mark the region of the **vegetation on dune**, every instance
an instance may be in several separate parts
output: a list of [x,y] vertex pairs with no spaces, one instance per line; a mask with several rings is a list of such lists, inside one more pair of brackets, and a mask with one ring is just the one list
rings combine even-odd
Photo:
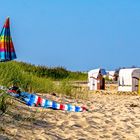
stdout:
[[[69,71],[64,68],[60,67],[53,68],[49,68],[44,66],[37,66],[21,62],[11,61],[10,62],[0,63],[0,85],[2,85],[8,87],[14,85],[16,85],[20,87],[25,91],[34,92],[61,92],[60,89],[61,89],[60,85],[63,85],[60,83],[67,79],[67,82],[68,83],[69,83],[68,81],[77,80],[86,80],[87,78],[87,74],[80,72],[73,72]],[[60,84],[57,84],[58,83]]]
[[[84,97],[79,94],[79,92],[83,93],[82,92],[80,88],[75,88],[71,81],[83,81],[87,80],[87,74],[80,72],[73,72],[69,71],[62,67],[49,68],[44,66],[37,66],[29,64],[22,62],[10,61],[8,62],[0,63],[0,85],[2,86],[9,87],[13,85],[16,85],[20,87],[23,91],[41,93],[49,93],[54,92],[76,98],[79,97]],[[5,93],[4,95],[2,90],[2,94],[0,91],[0,110],[3,114],[5,112],[7,108],[7,104],[8,96],[7,97]]]
[[37,76],[38,77],[49,78],[53,80],[60,80],[64,79],[75,80],[86,80],[87,78],[87,74],[80,72],[73,72],[69,71],[65,68],[61,67],[49,67],[51,68],[44,66],[37,66],[29,64],[22,62],[11,62],[13,63],[17,63],[15,64],[21,67],[19,68],[23,69],[21,70],[29,74],[32,74]]
[[0,89],[0,115],[1,115],[6,112],[7,108],[8,108],[8,104],[9,96],[2,91]]

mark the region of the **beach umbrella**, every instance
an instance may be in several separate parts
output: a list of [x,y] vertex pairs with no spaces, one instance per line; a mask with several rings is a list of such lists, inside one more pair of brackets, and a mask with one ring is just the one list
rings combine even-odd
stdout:
[[14,47],[10,33],[10,25],[9,16],[6,20],[4,25],[0,34],[0,62],[9,61],[15,59],[16,59],[16,55]]

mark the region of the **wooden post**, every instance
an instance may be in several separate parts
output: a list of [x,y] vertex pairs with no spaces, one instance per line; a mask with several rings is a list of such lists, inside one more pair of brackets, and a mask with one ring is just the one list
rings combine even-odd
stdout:
[[140,95],[140,81],[139,79],[138,86],[138,95]]

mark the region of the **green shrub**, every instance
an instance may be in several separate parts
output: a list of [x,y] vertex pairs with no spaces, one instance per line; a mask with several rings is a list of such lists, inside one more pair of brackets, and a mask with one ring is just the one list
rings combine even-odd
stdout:
[[0,94],[0,115],[1,115],[7,111],[8,105],[7,101],[8,101],[9,96],[6,94],[2,92]]
[[69,74],[67,78],[70,80],[76,80],[79,81],[77,80],[82,81],[87,81],[87,77],[88,77],[87,73],[77,72],[69,72]]

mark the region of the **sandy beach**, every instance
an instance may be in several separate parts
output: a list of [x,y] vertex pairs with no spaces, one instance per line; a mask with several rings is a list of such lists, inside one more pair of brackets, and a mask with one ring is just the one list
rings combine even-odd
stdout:
[[0,140],[140,140],[140,46],[140,0],[133,1],[131,0],[118,0],[114,1],[100,0],[32,0],[0,0],[0,15]]
[[[68,112],[59,110],[45,109],[33,107],[29,107],[18,102],[14,100],[14,107],[10,108],[8,112],[0,117],[0,135],[1,139],[27,140],[87,140],[140,140],[140,96],[127,95],[101,94],[90,94],[90,100],[85,100],[63,99],[63,101],[73,103],[71,104],[86,105],[91,111],[78,113],[72,112]],[[62,99],[58,97],[49,95],[48,97],[52,99],[62,101]]]

